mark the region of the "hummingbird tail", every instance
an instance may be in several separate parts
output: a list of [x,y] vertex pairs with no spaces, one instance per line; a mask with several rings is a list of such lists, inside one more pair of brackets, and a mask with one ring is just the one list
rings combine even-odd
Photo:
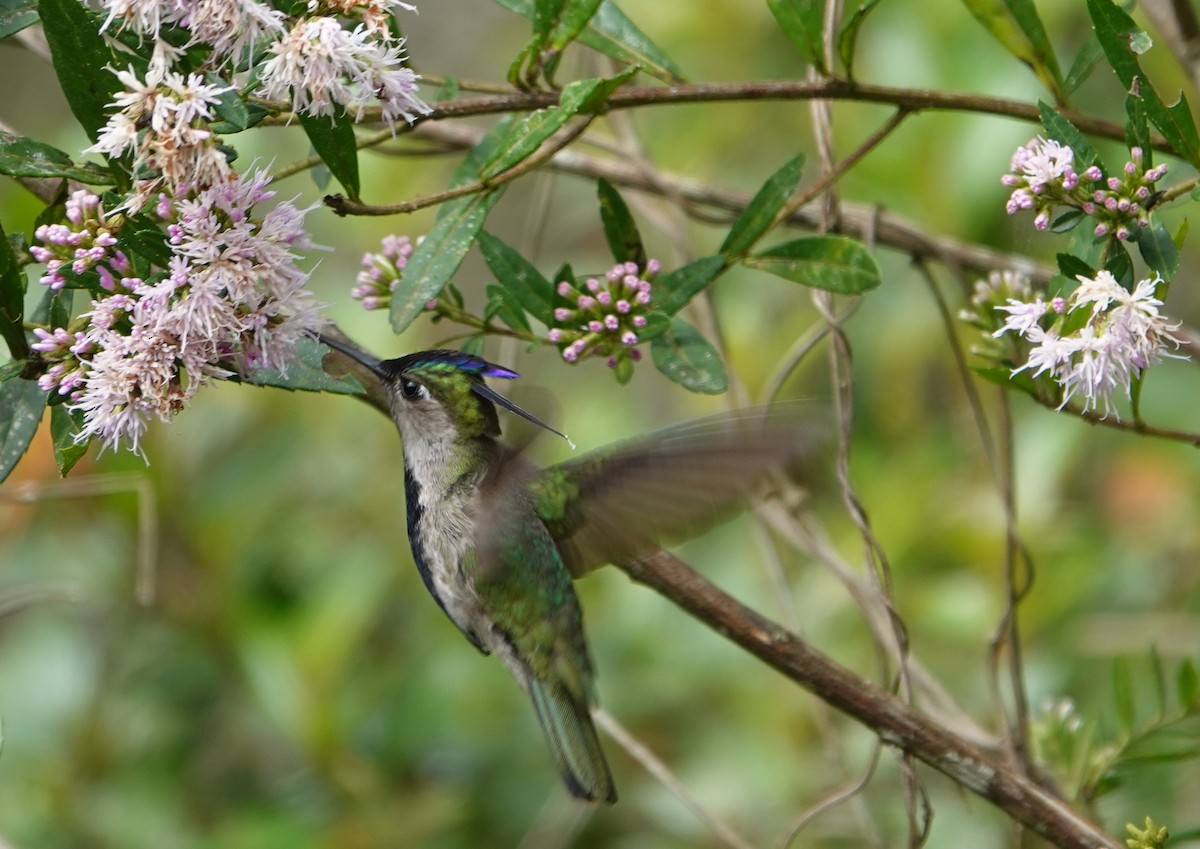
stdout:
[[604,801],[610,804],[617,800],[616,790],[586,702],[575,697],[559,682],[539,680],[530,676],[527,680],[529,693],[546,740],[561,776],[572,795],[588,801]]

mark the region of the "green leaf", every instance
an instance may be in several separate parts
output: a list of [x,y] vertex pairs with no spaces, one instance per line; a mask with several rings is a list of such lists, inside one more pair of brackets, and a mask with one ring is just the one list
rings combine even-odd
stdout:
[[1085,221],[1087,217],[1083,211],[1079,209],[1068,209],[1053,220],[1048,227],[1049,231],[1055,233],[1063,233],[1068,232],[1076,227]]
[[575,40],[589,23],[599,7],[601,0],[568,0],[554,28],[550,40],[550,46],[555,50],[561,52],[570,42]]
[[881,283],[880,271],[874,259],[860,242],[843,236],[828,235],[804,237],[779,245],[743,260],[744,264],[805,285],[844,294],[860,294],[876,287]]
[[491,156],[480,169],[479,176],[486,181],[516,165],[535,151],[577,113],[581,105],[589,99],[592,93],[602,83],[598,78],[571,83],[563,92],[558,105],[534,111],[512,124],[505,135],[495,139],[495,148]]
[[1061,72],[1049,40],[1032,0],[963,0],[964,4],[972,14],[997,41],[1016,58],[1029,67],[1059,103],[1065,100]]
[[597,191],[599,199],[601,217],[606,240],[615,262],[622,263],[631,261],[644,271],[647,263],[647,255],[635,221],[628,207],[618,192],[608,181],[602,178],[597,181]]
[[1118,282],[1127,289],[1132,290],[1135,281],[1133,261],[1124,243],[1116,239],[1111,238],[1105,241],[1105,249],[1101,261],[1101,267],[1111,272]]
[[1073,283],[1079,276],[1094,278],[1096,274],[1095,270],[1083,260],[1071,254],[1060,253],[1055,256],[1060,272]]
[[668,315],[674,315],[682,308],[726,267],[727,261],[723,255],[719,254],[701,258],[658,278],[653,283],[653,307]]
[[360,179],[358,165],[356,140],[353,128],[353,119],[343,111],[334,118],[327,116],[311,116],[302,112],[298,113],[299,120],[315,151],[342,186],[350,198],[357,200],[360,196]]
[[428,301],[435,297],[454,275],[481,230],[488,213],[502,193],[502,189],[470,195],[445,204],[433,228],[418,245],[409,259],[392,295],[391,320],[394,331],[401,334],[421,312]]
[[529,332],[531,328],[521,304],[519,300],[506,288],[494,284],[487,286],[485,290],[488,297],[488,303],[485,312],[485,319],[489,319],[493,316],[498,316],[506,325],[514,330]]
[[483,356],[484,344],[487,338],[482,334],[477,334],[467,338],[458,348],[463,352],[477,356]]
[[64,405],[60,404],[50,407],[50,432],[56,461],[61,475],[65,477],[80,458],[88,451],[88,441],[76,442],[76,438],[83,428],[83,413],[78,410],[70,410]]
[[1081,172],[1092,166],[1100,163],[1099,154],[1084,135],[1065,117],[1053,107],[1040,100],[1038,106],[1039,118],[1049,138],[1071,147],[1074,154],[1074,167],[1077,172]]
[[783,32],[806,59],[823,73],[828,73],[828,65],[824,50],[823,28],[825,3],[821,0],[767,0],[767,4]]
[[675,318],[666,332],[651,342],[651,352],[655,366],[667,377],[690,391],[706,394],[717,394],[726,390],[728,385],[725,369],[715,348],[689,324],[680,318]]
[[1200,709],[1200,676],[1194,663],[1191,659],[1186,659],[1180,663],[1177,675],[1177,682],[1178,698],[1181,709],[1189,712]]
[[803,169],[804,155],[799,154],[787,162],[764,183],[751,201],[734,222],[720,248],[720,252],[731,257],[739,256],[747,252],[769,229],[776,215],[783,207],[797,186]]
[[[577,41],[626,64],[639,66],[648,73],[668,82],[678,82],[683,80],[682,72],[670,57],[624,15],[612,0],[603,0],[587,27],[579,34]],[[496,0],[500,5],[525,17],[532,21],[535,7],[532,0]]]
[[1156,214],[1152,213],[1149,216],[1150,224],[1146,227],[1136,229],[1135,239],[1142,258],[1151,269],[1167,280],[1173,279],[1178,271],[1180,262],[1179,252],[1169,232]]
[[645,314],[646,324],[637,330],[638,339],[643,342],[652,341],[662,336],[671,327],[672,317],[661,311],[653,311]]
[[477,242],[486,264],[501,285],[515,298],[522,308],[544,324],[550,325],[553,321],[554,287],[533,265],[511,246],[485,230],[480,233]]
[[[214,108],[215,113],[221,120],[210,124],[210,129],[217,134],[232,134],[246,130],[258,124],[269,114],[269,110],[261,105],[243,100],[237,89],[230,89],[222,93]],[[210,74],[207,79],[210,84],[222,86],[227,82],[214,75]]]
[[[450,188],[458,187],[478,180],[485,164],[494,158],[497,150],[505,143],[518,119],[515,114],[508,114],[496,123],[488,132],[467,154],[454,170],[449,183]],[[438,218],[443,216],[450,204],[443,204],[438,211]]]
[[1093,31],[1080,48],[1067,73],[1064,83],[1064,89],[1067,95],[1074,93],[1079,86],[1089,77],[1104,55],[1103,51]]
[[[577,113],[586,114],[598,114],[606,108],[609,97],[617,90],[636,75],[639,69],[635,66],[611,77],[577,81],[569,84],[563,91],[562,101],[565,101],[569,92],[578,103],[576,107]],[[589,85],[584,96],[578,96],[571,92],[572,87],[585,84]]]
[[1097,37],[1108,61],[1128,92],[1136,89],[1145,106],[1147,116],[1181,157],[1185,158],[1193,165],[1200,165],[1200,137],[1186,99],[1182,95],[1174,105],[1167,107],[1142,71],[1135,55],[1145,50],[1147,36],[1126,12],[1111,0],[1086,0]]
[[878,4],[880,0],[867,0],[858,4],[851,14],[838,36],[838,53],[849,79],[854,79],[853,68],[856,52],[858,35],[867,16]]
[[630,65],[637,65],[643,70],[667,82],[681,82],[685,76],[673,60],[630,20],[612,0],[603,0],[588,28],[577,38],[580,42],[604,54]]
[[0,132],[0,174],[17,177],[54,178],[66,178],[90,184],[111,184],[116,181],[108,169],[91,163],[75,164],[67,153],[51,146],[28,138]]
[[1140,147],[1143,151],[1145,167],[1150,167],[1153,150],[1151,146],[1151,137],[1147,114],[1144,102],[1138,97],[1127,95],[1125,102],[1128,119],[1126,123],[1126,146],[1131,150],[1135,147]]
[[5,342],[13,358],[18,360],[26,358],[29,354],[28,344],[23,327],[24,303],[26,288],[26,276],[19,266],[11,245],[1,225],[0,228],[0,336]]
[[6,478],[26,451],[36,432],[46,403],[46,393],[39,388],[36,381],[19,378],[13,378],[0,383],[0,483]]
[[148,216],[140,214],[128,219],[120,234],[120,239],[127,248],[133,248],[135,252],[155,265],[165,268],[173,256],[171,248],[167,241],[167,234]]
[[323,360],[329,349],[316,340],[308,337],[302,337],[296,343],[297,356],[284,370],[261,368],[250,369],[242,381],[251,385],[276,387],[296,391],[328,392],[358,395],[364,394],[364,390],[358,381],[349,374],[335,377],[324,371]]
[[972,365],[971,370],[983,379],[1007,389],[1014,389],[1036,398],[1039,394],[1037,385],[1027,372],[1012,373],[1011,369],[1001,366],[992,366]]
[[1149,653],[1150,666],[1154,681],[1154,689],[1157,707],[1157,715],[1160,719],[1167,714],[1167,689],[1162,659],[1156,647],[1151,646]]
[[99,131],[107,122],[106,108],[121,85],[114,74],[105,67],[114,60],[99,30],[102,21],[88,12],[78,0],[39,0],[38,9],[52,57],[52,61],[62,89],[73,114],[93,141],[97,139]]
[[0,39],[10,36],[37,22],[39,18],[37,11],[37,0],[0,0]]

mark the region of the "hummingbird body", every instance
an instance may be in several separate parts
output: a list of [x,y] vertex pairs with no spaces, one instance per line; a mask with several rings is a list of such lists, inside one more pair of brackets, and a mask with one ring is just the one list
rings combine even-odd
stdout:
[[593,670],[583,633],[582,614],[570,577],[551,535],[536,513],[534,500],[523,484],[536,468],[499,441],[499,422],[490,398],[476,394],[486,371],[502,377],[512,373],[457,352],[425,352],[378,364],[394,378],[386,387],[392,414],[403,442],[408,536],[413,556],[426,588],[455,625],[481,652],[497,655],[529,695],[565,783],[574,795],[590,800],[616,801],[615,789],[589,714],[593,693]]
[[483,377],[516,378],[516,373],[462,352],[437,350],[381,361],[322,333],[319,340],[365,366],[380,380],[403,444],[408,535],[415,563],[429,592],[458,629],[482,652],[498,656],[529,695],[555,763],[569,791],[580,799],[615,802],[615,786],[589,714],[594,700],[594,671],[584,636],[582,612],[571,580],[600,565],[650,554],[665,540],[682,540],[732,513],[751,485],[799,451],[796,436],[766,429],[763,414],[702,420],[544,470],[501,441],[497,404],[555,433],[559,433],[487,386]]

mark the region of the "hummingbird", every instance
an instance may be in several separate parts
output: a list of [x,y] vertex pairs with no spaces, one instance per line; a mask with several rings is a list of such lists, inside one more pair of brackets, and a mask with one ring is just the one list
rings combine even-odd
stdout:
[[317,340],[356,361],[378,379],[402,441],[408,536],[414,561],[425,586],[444,613],[480,653],[497,655],[529,696],[552,758],[569,793],[582,800],[615,803],[617,792],[589,711],[596,701],[594,668],[584,634],[582,609],[571,581],[604,564],[623,562],[657,552],[665,542],[681,541],[736,511],[753,484],[800,453],[795,434],[785,434],[762,412],[690,422],[544,469],[501,439],[497,406],[559,436],[563,434],[488,386],[484,378],[515,379],[518,373],[462,351],[438,349],[381,360],[323,332]]

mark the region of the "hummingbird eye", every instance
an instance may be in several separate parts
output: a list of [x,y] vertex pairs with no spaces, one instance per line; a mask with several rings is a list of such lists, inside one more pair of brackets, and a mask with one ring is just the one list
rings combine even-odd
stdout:
[[404,398],[411,400],[426,395],[424,388],[419,382],[411,379],[403,379],[400,386],[401,392]]

